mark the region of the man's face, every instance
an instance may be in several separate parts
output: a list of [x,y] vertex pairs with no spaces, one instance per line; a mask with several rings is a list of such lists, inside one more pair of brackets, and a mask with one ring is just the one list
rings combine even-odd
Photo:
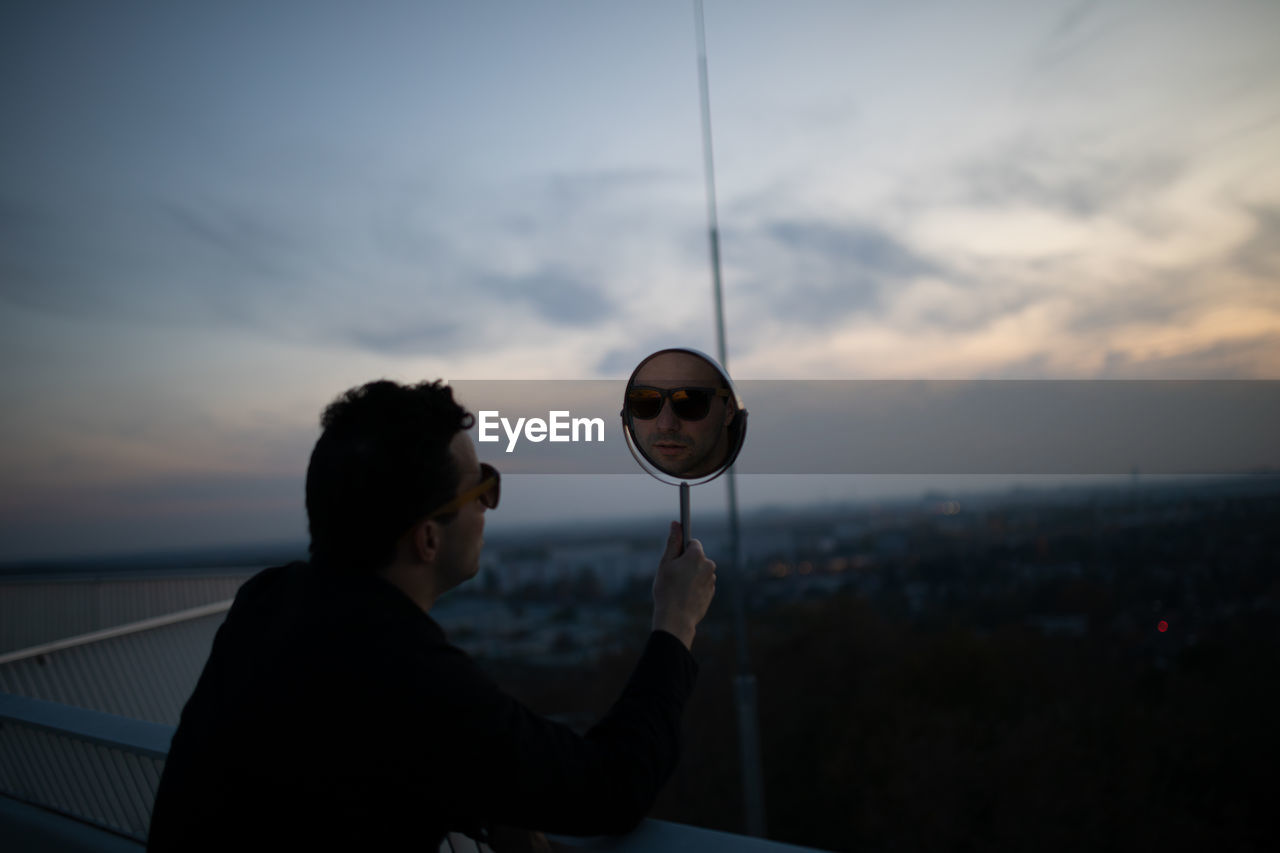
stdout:
[[[440,557],[437,564],[443,589],[453,588],[478,574],[480,556],[483,545],[483,533],[486,509],[479,497],[463,505],[451,520],[439,525],[442,539]],[[461,493],[478,485],[481,480],[481,470],[472,440],[466,432],[458,432],[452,440],[449,448],[460,476],[456,493]]]
[[[705,417],[698,420],[683,420],[675,415],[670,399],[665,399],[658,417],[646,420],[632,417],[632,428],[639,447],[653,464],[668,474],[692,479],[712,473],[723,463],[729,448],[728,428],[736,414],[727,397],[715,396]],[[687,387],[721,388],[723,384],[719,371],[714,365],[691,353],[667,352],[650,359],[636,374],[633,384],[664,389]]]

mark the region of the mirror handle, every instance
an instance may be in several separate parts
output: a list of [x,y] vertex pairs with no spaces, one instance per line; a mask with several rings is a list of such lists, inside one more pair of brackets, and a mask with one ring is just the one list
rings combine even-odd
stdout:
[[688,482],[680,482],[679,487],[680,511],[680,519],[682,530],[682,547],[681,554],[687,549],[691,538],[690,525],[690,500],[689,496],[690,488]]

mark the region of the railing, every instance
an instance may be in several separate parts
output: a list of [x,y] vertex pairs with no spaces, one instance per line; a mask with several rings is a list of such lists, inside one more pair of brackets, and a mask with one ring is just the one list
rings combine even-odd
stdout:
[[[173,727],[0,692],[0,795],[107,834],[114,846],[145,845],[154,797],[173,733]],[[661,821],[646,820],[630,835],[619,837],[580,838],[551,836],[551,848],[559,853],[674,853],[689,851],[708,853],[797,853],[805,848]],[[450,834],[440,848],[441,853],[491,853],[488,847],[459,834]],[[16,819],[14,809],[0,810],[0,837],[13,835],[1,822]],[[82,841],[61,849],[108,849],[101,841],[95,847]]]
[[154,796],[174,729],[165,726],[8,694],[0,694],[0,793],[135,841],[145,842]]

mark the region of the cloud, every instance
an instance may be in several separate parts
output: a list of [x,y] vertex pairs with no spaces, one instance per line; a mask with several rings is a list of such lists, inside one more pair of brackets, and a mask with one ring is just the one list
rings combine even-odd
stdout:
[[202,271],[203,260],[191,258],[172,237],[163,218],[153,209],[124,204],[116,206],[88,196],[81,205],[52,199],[14,200],[2,205],[0,231],[0,300],[40,316],[112,324],[201,325],[222,316],[211,308],[209,295],[193,285]]
[[920,257],[900,242],[874,226],[859,224],[844,225],[809,220],[775,222],[767,227],[768,233],[785,248],[797,252],[815,252],[833,261],[850,263],[875,274],[903,277],[934,272],[933,264]]
[[12,305],[32,309],[77,315],[91,313],[99,300],[88,283],[85,270],[91,266],[75,251],[76,241],[58,238],[69,230],[69,224],[46,204],[11,198],[0,198],[0,298]]
[[228,265],[230,272],[239,273],[230,279],[235,281],[247,276],[283,280],[302,255],[303,240],[284,225],[279,217],[272,218],[245,205],[172,203],[163,203],[162,208],[194,246],[211,252],[210,259],[218,266]]
[[479,334],[463,335],[460,321],[483,301],[474,285],[481,274],[467,270],[424,216],[420,207],[400,192],[374,200],[356,194],[348,198],[340,215],[312,212],[305,205],[274,213],[270,204],[258,210],[221,203],[165,206],[188,245],[176,251],[190,259],[190,283],[201,295],[203,308],[215,318],[268,336],[310,343],[340,343],[383,356],[417,356],[459,352],[486,346]]
[[278,230],[273,231],[263,219],[229,210],[198,210],[192,206],[156,205],[129,199],[86,199],[81,204],[52,200],[9,200],[0,205],[0,269],[4,272],[2,297],[13,304],[59,316],[197,323],[226,316],[228,304],[243,305],[270,283],[289,280],[283,268],[294,252]]
[[[1265,207],[1253,210],[1256,224],[1256,229],[1252,237],[1238,248],[1231,256],[1231,263],[1244,274],[1275,283],[1280,281],[1280,207]],[[1280,290],[1270,291],[1276,299],[1280,299]]]
[[[630,341],[628,345],[609,349],[594,365],[596,374],[610,377],[629,376],[643,359],[660,350],[675,347],[694,348],[715,358],[718,347],[714,339],[704,334],[697,334],[687,326],[672,328],[661,334],[647,334]],[[738,342],[743,345],[737,348],[738,352],[746,351],[751,345],[750,336],[745,336]]]
[[1181,352],[1136,358],[1132,353],[1115,350],[1109,350],[1097,378],[1106,379],[1273,379],[1280,374],[1280,331],[1241,339],[1222,340]]
[[457,323],[415,325],[397,318],[392,326],[384,324],[376,327],[352,328],[338,330],[336,335],[361,349],[392,356],[437,355],[460,352],[468,349],[465,331]]
[[1091,148],[1082,134],[1061,139],[1011,126],[1004,144],[902,183],[874,208],[847,217],[767,219],[728,232],[730,335],[753,365],[775,363],[782,347],[790,359],[862,374],[871,363],[883,370],[983,376],[1266,377],[1280,370],[1273,330],[1280,328],[1280,251],[1280,210],[1269,204],[1265,189],[1245,193],[1231,175],[1208,169],[1156,141],[1139,151],[1134,140],[1110,139]]
[[[621,347],[604,353],[595,364],[595,372],[612,378],[618,375],[630,375],[645,354],[636,356],[637,350]],[[655,347],[653,351],[657,351],[659,347]]]
[[588,169],[572,172],[556,172],[546,177],[545,190],[548,200],[555,203],[564,211],[579,211],[583,208],[596,205],[606,200],[613,201],[620,195],[624,196],[640,193],[650,193],[668,186],[682,187],[693,177],[668,169],[638,167],[634,168],[618,168]]
[[728,238],[748,248],[748,266],[755,271],[741,287],[750,297],[762,303],[769,314],[793,322],[826,326],[856,314],[874,313],[883,309],[886,290],[916,277],[942,274],[939,265],[875,225],[811,219],[767,221],[749,233],[734,233]]
[[[619,307],[608,289],[618,283],[594,278],[583,270],[607,263],[563,216],[546,216],[547,203],[563,211],[576,191],[584,193],[580,203],[589,207],[588,186],[619,187],[657,179],[651,172],[548,178],[536,214],[559,225],[523,239],[506,233],[492,210],[508,210],[510,198],[486,199],[479,213],[471,199],[449,209],[425,186],[385,191],[374,185],[334,187],[329,204],[287,195],[282,187],[174,200],[126,198],[79,206],[52,200],[0,199],[0,300],[51,315],[177,327],[226,329],[280,341],[344,345],[382,356],[458,354],[545,337],[548,330],[588,329],[611,318]],[[596,221],[618,211],[606,198],[592,215]],[[467,318],[487,317],[488,333]],[[551,202],[553,184],[560,185],[561,200]]]
[[612,300],[596,283],[590,282],[563,267],[551,265],[533,272],[521,275],[492,275],[483,277],[479,283],[480,288],[501,301],[516,301],[526,303],[543,319],[555,326],[586,326],[602,320],[614,310]]
[[1106,27],[1097,14],[1098,0],[1082,0],[1065,9],[1042,40],[1034,56],[1034,61],[1037,66],[1045,68],[1064,64],[1097,40]]
[[1160,190],[1176,181],[1184,171],[1184,165],[1171,155],[1148,149],[1142,156],[1093,153],[1087,150],[1081,140],[1057,141],[1024,134],[988,155],[959,167],[955,175],[959,185],[957,202],[987,208],[1027,207],[1048,210],[1083,219],[1116,212],[1122,205]]
[[[1070,309],[1063,321],[1063,331],[1076,336],[1105,338],[1137,323],[1148,327],[1176,325],[1182,317],[1198,308],[1205,299],[1199,276],[1180,271],[1135,271],[1122,287],[1104,290],[1076,286],[1066,293],[1070,301]],[[1058,274],[1067,282],[1073,277],[1061,266]]]
[[[1083,337],[1130,336],[1134,327],[1187,331],[1190,325],[1205,324],[1213,315],[1254,314],[1254,322],[1219,322],[1211,324],[1228,336],[1223,345],[1254,335],[1253,326],[1268,315],[1280,317],[1280,294],[1274,286],[1280,275],[1280,208],[1255,209],[1227,203],[1224,210],[1245,220],[1235,241],[1224,241],[1213,250],[1172,263],[1149,259],[1141,252],[1105,259],[1125,266],[1125,274],[1110,287],[1075,286],[1072,308],[1064,323],[1064,331]],[[1147,240],[1152,244],[1189,239],[1208,230],[1206,225],[1192,221],[1175,231],[1151,234]],[[1069,278],[1074,262],[1068,258],[1056,265],[1059,277]],[[1222,366],[1216,350],[1211,347],[1205,350],[1214,372]],[[1089,276],[1088,267],[1082,264],[1080,276]]]

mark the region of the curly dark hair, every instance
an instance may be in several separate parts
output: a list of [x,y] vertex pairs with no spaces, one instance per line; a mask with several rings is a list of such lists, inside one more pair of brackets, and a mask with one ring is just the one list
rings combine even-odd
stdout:
[[400,535],[423,514],[453,498],[460,478],[448,446],[455,435],[473,425],[474,417],[453,399],[452,390],[440,381],[407,386],[381,379],[347,391],[325,408],[320,421],[323,431],[310,457],[306,483],[306,503],[311,539],[310,550],[312,563],[344,571],[375,572],[393,559],[395,544]]

